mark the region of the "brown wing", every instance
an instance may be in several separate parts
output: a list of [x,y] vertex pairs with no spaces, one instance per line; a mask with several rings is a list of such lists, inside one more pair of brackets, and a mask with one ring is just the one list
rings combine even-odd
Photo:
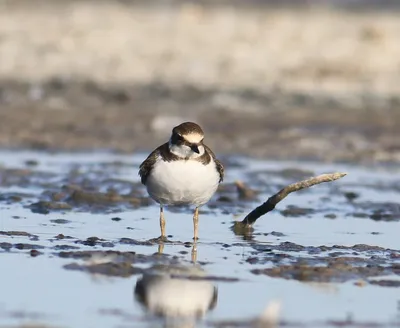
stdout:
[[210,155],[213,159],[216,165],[216,168],[219,174],[220,178],[219,183],[220,183],[223,181],[224,177],[224,167],[222,163],[217,159],[215,155],[209,147],[203,144],[205,148]]
[[141,182],[145,185],[148,178],[158,158],[160,157],[165,161],[169,161],[167,162],[174,160],[179,159],[178,157],[170,152],[168,143],[165,143],[154,150],[139,167],[139,174],[141,178]]
[[148,178],[156,162],[160,152],[159,147],[153,151],[141,164],[139,167],[139,175],[141,178],[141,183],[145,185]]
[[224,177],[224,169],[223,165],[219,160],[215,159],[213,160],[215,161],[217,170],[220,176],[220,178],[219,182],[221,183],[223,181]]

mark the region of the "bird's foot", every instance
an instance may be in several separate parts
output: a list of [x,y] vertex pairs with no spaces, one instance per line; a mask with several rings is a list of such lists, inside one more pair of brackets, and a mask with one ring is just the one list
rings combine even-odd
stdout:
[[159,236],[159,237],[148,240],[155,243],[162,243],[169,242],[169,241],[166,236]]

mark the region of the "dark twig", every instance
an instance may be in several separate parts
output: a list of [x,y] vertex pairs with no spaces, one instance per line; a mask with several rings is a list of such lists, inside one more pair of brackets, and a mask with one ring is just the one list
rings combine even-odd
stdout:
[[303,189],[308,188],[317,184],[334,181],[344,177],[347,173],[333,173],[329,174],[324,174],[291,184],[282,189],[277,193],[269,198],[266,202],[256,208],[252,211],[241,221],[235,222],[234,228],[235,230],[248,229],[252,227],[252,226],[260,217],[273,210],[278,203],[291,193]]

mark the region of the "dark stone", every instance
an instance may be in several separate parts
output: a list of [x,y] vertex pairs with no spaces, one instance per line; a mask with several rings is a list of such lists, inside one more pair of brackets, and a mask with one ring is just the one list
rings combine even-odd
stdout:
[[30,255],[31,257],[35,257],[39,255],[43,254],[43,253],[35,249],[33,249],[30,251]]
[[354,200],[359,197],[359,194],[358,194],[354,192],[345,192],[344,195],[348,201],[352,202]]
[[53,249],[58,250],[66,250],[75,249],[79,249],[79,247],[71,245],[55,245],[53,248]]
[[369,283],[373,285],[376,285],[384,287],[400,287],[400,280],[370,280]]
[[31,234],[23,231],[0,231],[0,235],[13,236],[26,236],[30,237],[34,235]]
[[50,220],[50,222],[58,224],[66,224],[71,222],[71,221],[64,219],[53,219],[55,220]]
[[22,243],[18,243],[14,245],[15,248],[21,250],[26,249],[31,250],[44,249],[45,247],[41,245],[30,244]]
[[83,241],[82,244],[88,246],[96,246],[97,242],[101,239],[100,238],[93,236],[95,237],[90,237],[85,240],[87,241]]
[[278,237],[283,237],[286,235],[280,232],[272,231],[270,234],[270,235]]
[[73,208],[68,204],[60,202],[43,201],[39,201],[39,202],[29,205],[28,208],[30,208],[33,213],[44,214],[48,214],[52,210],[70,210]]
[[9,250],[14,246],[10,243],[6,242],[1,242],[0,244],[0,248],[1,248],[8,251]]

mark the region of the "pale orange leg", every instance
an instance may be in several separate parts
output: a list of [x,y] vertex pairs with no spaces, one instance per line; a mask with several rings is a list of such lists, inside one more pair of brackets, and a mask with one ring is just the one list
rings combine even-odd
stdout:
[[163,208],[164,207],[160,206],[160,223],[161,235],[161,239],[162,239],[166,238],[165,229],[165,221]]
[[199,208],[197,207],[196,206],[193,218],[194,232],[194,238],[193,236],[194,241],[197,241],[198,237],[198,224],[199,212]]

